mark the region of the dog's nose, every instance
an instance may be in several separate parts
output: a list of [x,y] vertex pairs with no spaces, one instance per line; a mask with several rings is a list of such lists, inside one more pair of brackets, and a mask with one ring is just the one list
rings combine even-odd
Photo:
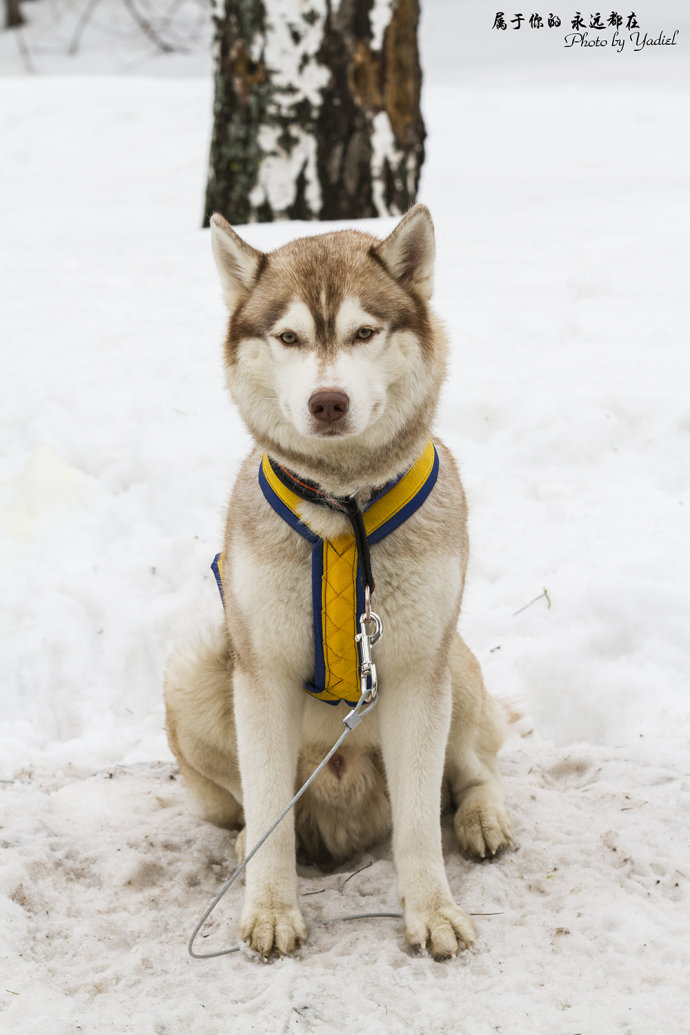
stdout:
[[331,425],[342,419],[347,414],[349,407],[349,398],[347,394],[341,391],[329,389],[330,390],[321,390],[313,393],[309,400],[309,410],[315,420],[326,425]]

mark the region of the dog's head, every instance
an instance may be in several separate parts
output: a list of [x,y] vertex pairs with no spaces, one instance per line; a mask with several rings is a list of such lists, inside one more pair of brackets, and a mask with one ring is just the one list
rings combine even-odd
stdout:
[[347,482],[346,468],[357,465],[360,476],[372,468],[367,459],[377,453],[394,465],[398,456],[407,461],[428,433],[445,367],[445,338],[428,307],[432,286],[434,251],[433,225],[427,208],[419,204],[410,210],[384,242],[360,231],[348,230],[295,240],[266,255],[252,248],[217,214],[211,220],[213,250],[230,316],[225,351],[229,389],[250,431],[261,447],[323,484],[323,472],[330,472]]

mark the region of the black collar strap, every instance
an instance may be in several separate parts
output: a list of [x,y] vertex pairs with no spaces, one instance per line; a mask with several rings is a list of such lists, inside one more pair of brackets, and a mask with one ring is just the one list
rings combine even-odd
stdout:
[[369,595],[373,594],[375,584],[372,572],[369,544],[364,524],[363,513],[354,497],[334,496],[319,488],[317,484],[309,480],[300,478],[269,456],[268,461],[272,470],[281,483],[304,501],[345,514],[350,520],[354,534],[358,557],[361,564],[364,589],[369,589]]

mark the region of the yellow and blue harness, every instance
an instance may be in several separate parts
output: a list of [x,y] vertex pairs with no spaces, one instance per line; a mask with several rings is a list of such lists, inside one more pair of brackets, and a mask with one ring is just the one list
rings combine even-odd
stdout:
[[[409,469],[374,495],[362,513],[351,498],[330,497],[312,484],[302,481],[264,454],[259,469],[259,484],[268,503],[281,518],[312,544],[312,589],[315,654],[313,681],[304,683],[304,690],[318,699],[334,705],[342,701],[354,708],[361,696],[360,676],[361,648],[355,639],[358,629],[358,619],[365,607],[365,585],[373,592],[368,546],[385,538],[422,506],[436,483],[439,464],[437,451],[430,439],[421,455]],[[320,538],[297,513],[304,499],[347,513],[352,522],[353,532],[328,540]],[[222,555],[218,554],[211,565],[223,600]]]

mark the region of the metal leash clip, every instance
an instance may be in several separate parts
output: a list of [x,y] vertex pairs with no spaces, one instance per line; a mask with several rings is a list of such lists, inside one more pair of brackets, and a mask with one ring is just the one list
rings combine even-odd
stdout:
[[[355,635],[355,641],[361,645],[361,663],[360,667],[361,695],[355,707],[344,717],[343,722],[348,729],[354,730],[364,716],[375,707],[378,701],[378,688],[376,667],[371,656],[371,647],[378,642],[383,633],[383,625],[380,617],[369,609],[368,613],[363,613],[359,618],[360,632]],[[367,632],[367,624],[373,624],[374,628],[372,633]]]
[[[370,610],[361,615],[359,620],[360,631],[354,638],[360,644],[361,652],[360,678],[361,684],[361,696],[367,702],[376,699],[378,690],[376,666],[372,659],[371,649],[380,639],[383,633],[383,625],[379,616],[374,612]],[[372,632],[368,632],[368,627],[373,624],[374,628]]]

